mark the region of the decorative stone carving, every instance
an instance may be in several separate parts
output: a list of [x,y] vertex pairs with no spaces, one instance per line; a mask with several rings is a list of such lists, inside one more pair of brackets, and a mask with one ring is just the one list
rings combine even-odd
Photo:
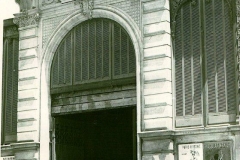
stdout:
[[23,12],[21,13],[14,18],[13,22],[18,25],[20,26],[18,27],[24,27],[32,25],[37,25],[39,21],[40,17],[39,13],[36,13],[30,14],[27,12]]
[[77,4],[80,6],[80,11],[83,15],[88,17],[90,20],[92,17],[92,13],[93,7],[94,5],[93,0],[78,0],[74,3]]

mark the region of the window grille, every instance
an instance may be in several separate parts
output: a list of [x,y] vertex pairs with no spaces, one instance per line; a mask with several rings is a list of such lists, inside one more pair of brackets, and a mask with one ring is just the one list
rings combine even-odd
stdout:
[[51,88],[54,89],[62,87],[66,87],[80,85],[109,80],[111,81],[117,79],[135,77],[135,54],[133,45],[130,38],[127,33],[123,28],[113,21],[105,19],[93,19],[84,22],[78,25],[71,30],[65,37],[60,44],[57,50],[53,60],[51,75]]
[[3,143],[7,144],[8,143],[16,141],[17,127],[17,112],[18,92],[18,57],[19,43],[18,38],[6,38],[4,41],[4,49],[3,74],[3,120],[4,124],[3,125]]
[[186,0],[181,3],[178,3],[174,0],[171,5],[172,13],[172,26],[174,42],[175,71],[176,105],[176,127],[186,126],[203,125],[222,123],[230,123],[235,121],[237,101],[236,98],[237,94],[236,71],[237,71],[235,55],[233,19],[233,3],[229,0]]

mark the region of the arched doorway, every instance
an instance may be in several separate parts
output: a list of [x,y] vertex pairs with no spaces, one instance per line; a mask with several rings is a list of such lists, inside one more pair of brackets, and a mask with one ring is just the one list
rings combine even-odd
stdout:
[[51,69],[51,97],[52,103],[51,112],[54,120],[53,131],[54,142],[53,147],[54,158],[58,160],[65,159],[131,159],[136,159],[136,75],[136,66],[135,53],[132,41],[125,30],[113,20],[96,18],[97,19],[88,20],[74,27],[63,39],[55,53]]

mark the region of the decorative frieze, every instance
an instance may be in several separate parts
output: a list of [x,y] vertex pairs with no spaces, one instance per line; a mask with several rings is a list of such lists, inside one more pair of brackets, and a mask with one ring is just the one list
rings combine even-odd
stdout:
[[36,13],[30,14],[26,11],[27,12],[23,12],[17,15],[16,16],[13,21],[13,22],[21,28],[22,27],[26,27],[32,25],[37,25],[39,21],[40,17],[39,13]]

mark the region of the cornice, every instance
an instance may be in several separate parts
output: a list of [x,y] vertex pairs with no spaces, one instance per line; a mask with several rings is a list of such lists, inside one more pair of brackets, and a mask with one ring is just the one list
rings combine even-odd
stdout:
[[11,148],[16,151],[17,150],[35,150],[39,148],[40,147],[40,143],[36,142],[26,142],[24,143],[15,143],[11,144]]
[[144,139],[146,138],[161,137],[169,137],[182,136],[191,135],[206,134],[221,133],[230,132],[234,133],[236,132],[240,132],[240,126],[238,125],[234,125],[236,126],[226,126],[210,128],[205,128],[187,129],[186,128],[183,130],[160,130],[156,131],[142,132],[138,133],[139,136]]

